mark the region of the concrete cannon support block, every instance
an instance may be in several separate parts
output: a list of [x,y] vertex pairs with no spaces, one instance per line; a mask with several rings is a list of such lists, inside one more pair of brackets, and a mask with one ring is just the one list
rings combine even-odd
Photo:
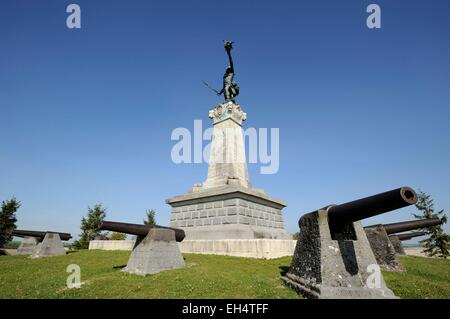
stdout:
[[123,271],[144,276],[150,274],[154,274],[164,270],[183,268],[185,263],[180,251],[178,244],[175,239],[175,232],[170,229],[152,228],[146,237],[138,237],[127,264]]
[[31,257],[32,259],[51,256],[57,256],[66,254],[63,244],[58,234],[54,233],[47,233],[44,238],[42,242],[37,245]]
[[394,248],[395,253],[398,255],[406,255],[404,248],[401,241],[398,236],[389,236],[389,239],[391,243]]
[[30,237],[26,236],[28,237],[24,237],[21,243],[16,252],[16,255],[29,255],[33,254],[34,251],[39,243],[39,239],[35,237]]
[[348,223],[345,228],[335,229],[333,225],[329,224],[327,208],[304,215],[300,220],[300,237],[298,241],[289,271],[280,277],[284,282],[299,293],[309,298],[332,299],[379,298],[397,298],[387,287],[380,270],[377,283],[373,285],[371,280],[375,271],[379,268],[368,241],[360,222]]
[[366,228],[365,231],[374,255],[377,261],[381,268],[385,270],[392,271],[401,272],[405,270],[396,257],[395,249],[388,235],[385,230],[383,226],[375,226],[377,227]]

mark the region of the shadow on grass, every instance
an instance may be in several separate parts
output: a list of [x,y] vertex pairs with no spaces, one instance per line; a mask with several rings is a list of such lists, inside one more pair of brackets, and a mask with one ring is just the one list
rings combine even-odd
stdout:
[[117,266],[113,266],[113,269],[122,269],[126,267],[126,265],[121,265]]
[[279,266],[280,274],[282,276],[286,275],[290,268],[290,266]]
[[70,250],[65,253],[69,254],[77,253],[80,251],[76,250]]

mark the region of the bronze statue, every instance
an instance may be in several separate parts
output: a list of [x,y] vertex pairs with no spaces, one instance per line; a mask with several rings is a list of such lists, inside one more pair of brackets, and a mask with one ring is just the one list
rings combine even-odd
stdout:
[[229,65],[226,70],[223,76],[223,87],[220,92],[212,88],[205,82],[203,83],[219,95],[223,94],[226,102],[231,102],[235,103],[234,99],[239,93],[239,87],[234,80],[234,67],[232,58],[231,53],[233,42],[231,41],[224,41],[224,47],[227,53],[229,60]]

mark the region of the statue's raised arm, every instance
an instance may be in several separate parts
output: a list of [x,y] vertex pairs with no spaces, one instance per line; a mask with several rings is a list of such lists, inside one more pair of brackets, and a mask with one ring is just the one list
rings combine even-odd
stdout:
[[233,42],[231,41],[225,41],[224,44],[224,46],[226,50],[229,60],[229,67],[234,74],[234,67],[232,58],[231,53],[232,46]]
[[220,92],[224,94],[225,100],[227,102],[235,102],[234,98],[239,94],[239,87],[235,81],[234,83],[234,67],[232,58],[231,53],[233,42],[231,41],[225,41],[224,46],[228,56],[229,60],[229,65],[227,68],[223,77],[223,87]]

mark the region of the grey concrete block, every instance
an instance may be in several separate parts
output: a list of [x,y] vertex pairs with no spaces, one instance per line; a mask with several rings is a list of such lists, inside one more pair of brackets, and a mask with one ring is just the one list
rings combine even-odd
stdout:
[[188,212],[186,212],[183,214],[184,218],[184,219],[188,219],[192,218],[192,213]]
[[247,226],[250,222],[249,223],[249,218],[244,216],[239,216],[239,223],[242,224],[247,224]]
[[240,199],[239,198],[238,205],[244,207],[248,207],[248,202],[246,200]]
[[189,211],[193,211],[196,210],[196,205],[190,205],[189,207]]
[[181,212],[181,208],[179,207],[173,207],[172,209],[172,213],[177,213]]
[[37,245],[31,256],[32,259],[51,256],[57,256],[66,254],[63,244],[58,234],[54,233],[47,233],[44,238],[42,242]]
[[224,224],[237,224],[238,222],[238,217],[236,216],[226,216],[228,217],[223,217],[222,222]]
[[222,224],[222,220],[219,216],[218,218],[213,218],[213,225],[218,225]]
[[227,208],[227,215],[236,215],[237,213],[237,207],[231,207]]
[[383,226],[378,226],[371,228],[366,228],[365,231],[367,237],[374,255],[378,263],[382,269],[401,272],[405,270],[401,264],[396,257],[396,253],[394,247],[389,239],[388,235],[385,230]]
[[154,274],[166,270],[182,268],[186,265],[180,251],[179,247],[175,239],[175,233],[173,230],[165,229],[159,229],[153,228],[146,237],[142,238],[143,237],[138,238],[126,266],[122,271],[144,276],[150,274]]
[[206,218],[208,214],[207,215],[207,211],[201,211],[199,215],[200,218]]
[[210,210],[206,213],[208,213],[208,217],[216,217],[217,215],[217,214],[216,210]]
[[203,226],[203,220],[199,219],[195,219],[197,220],[194,220],[194,226]]
[[198,210],[203,210],[205,206],[204,204],[198,204],[196,208]]
[[229,199],[224,201],[224,206],[237,206],[238,204],[238,199]]
[[20,244],[20,245],[16,251],[16,255],[31,255],[34,251],[39,243],[39,239],[34,237],[24,237]]
[[213,208],[214,204],[213,206],[213,202],[210,202],[205,204],[205,209],[209,209]]
[[404,248],[401,241],[398,236],[389,236],[389,240],[390,240],[392,245],[394,248],[395,253],[398,255],[406,255]]
[[221,201],[216,201],[218,202],[214,202],[214,208],[222,208],[223,206],[223,202]]
[[193,211],[195,212],[192,212],[192,217],[193,219],[201,217],[199,215],[201,214],[197,211]]
[[217,212],[218,216],[225,216],[226,214],[226,209],[224,208],[220,208],[222,209],[218,209]]

